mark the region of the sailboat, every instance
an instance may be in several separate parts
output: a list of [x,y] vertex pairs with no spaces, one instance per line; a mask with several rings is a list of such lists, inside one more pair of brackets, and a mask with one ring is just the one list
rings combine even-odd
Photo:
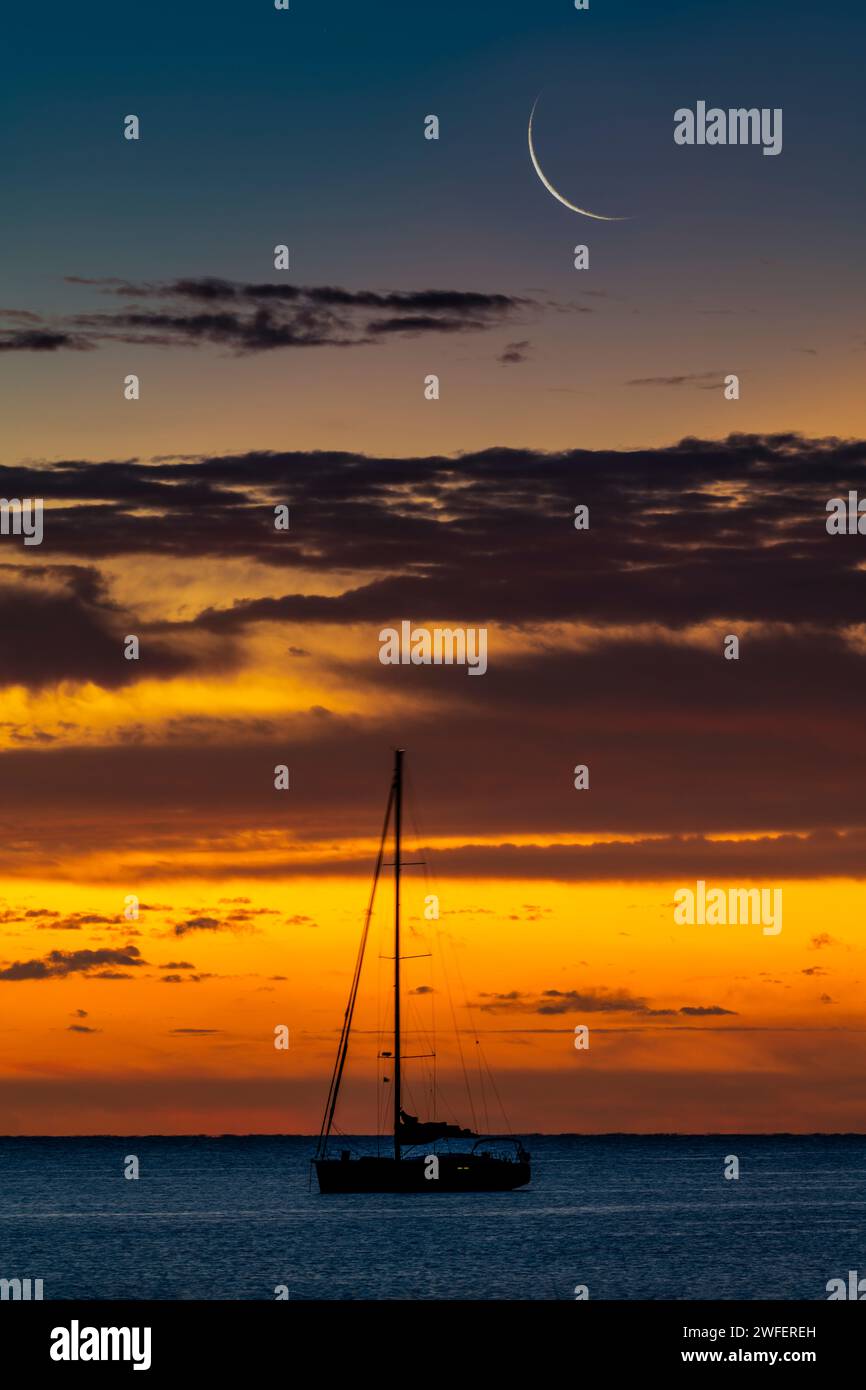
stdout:
[[[401,901],[403,786],[404,749],[397,750],[369,903],[314,1160],[320,1194],[383,1193],[505,1192],[527,1185],[531,1178],[531,1156],[513,1136],[479,1136],[470,1129],[440,1121],[422,1121],[402,1109],[401,966]],[[384,1054],[393,1060],[393,1153],[357,1154],[345,1147],[336,1154],[331,1151],[334,1116],[344,1071],[368,934],[388,836],[389,825],[393,825],[394,919],[393,1052]],[[458,1140],[462,1147],[451,1147]]]

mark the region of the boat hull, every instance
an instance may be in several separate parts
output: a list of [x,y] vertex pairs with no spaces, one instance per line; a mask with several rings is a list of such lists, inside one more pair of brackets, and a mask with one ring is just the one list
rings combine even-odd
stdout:
[[425,1177],[428,1164],[426,1157],[408,1157],[398,1161],[389,1157],[327,1158],[314,1160],[321,1194],[358,1193],[386,1193],[499,1192],[510,1191],[528,1184],[532,1180],[529,1161],[512,1161],[490,1156],[486,1157],[466,1154],[439,1154],[439,1178]]

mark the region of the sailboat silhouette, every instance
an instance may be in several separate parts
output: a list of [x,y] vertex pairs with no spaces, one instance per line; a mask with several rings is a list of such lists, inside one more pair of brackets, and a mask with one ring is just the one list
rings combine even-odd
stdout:
[[[402,868],[403,750],[397,748],[373,883],[314,1161],[320,1193],[411,1192],[506,1192],[525,1185],[531,1180],[530,1157],[519,1140],[504,1136],[479,1137],[474,1131],[440,1121],[421,1121],[402,1109],[402,1088],[400,890]],[[394,826],[394,930],[393,1097],[393,1155],[355,1155],[344,1147],[336,1157],[329,1150],[336,1106],[345,1065],[369,929],[390,824]],[[436,1143],[455,1139],[475,1141],[468,1149],[435,1151]],[[427,1152],[410,1152],[421,1145]]]

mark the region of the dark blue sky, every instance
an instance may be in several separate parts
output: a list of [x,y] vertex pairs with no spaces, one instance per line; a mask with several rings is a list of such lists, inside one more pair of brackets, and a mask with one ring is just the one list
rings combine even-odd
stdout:
[[[2,126],[7,192],[13,211],[3,238],[23,273],[56,264],[61,247],[80,274],[126,273],[131,256],[141,274],[143,253],[153,270],[245,271],[256,264],[260,232],[284,227],[309,275],[384,275],[412,282],[420,269],[452,279],[510,262],[516,279],[531,272],[531,243],[573,221],[537,187],[526,158],[525,130],[531,102],[545,88],[538,119],[539,148],[555,182],[580,201],[634,214],[634,222],[609,238],[610,249],[683,257],[682,231],[699,234],[711,250],[771,232],[779,249],[798,253],[806,233],[835,255],[857,242],[866,194],[859,176],[863,135],[862,44],[866,26],[853,5],[642,3],[594,0],[588,13],[560,3],[326,4],[295,0],[286,14],[265,3],[172,4],[157,0],[143,7],[112,4],[50,5],[7,24]],[[672,142],[672,111],[701,97],[721,105],[783,106],[786,144],[781,160],[761,159],[756,152],[676,150]],[[144,138],[134,152],[119,139],[119,118],[129,110],[141,115]],[[441,115],[443,136],[436,147],[418,141],[421,117],[430,110]]]
[[[569,3],[329,3],[295,0],[287,13],[268,2],[121,5],[97,2],[83,6],[52,4],[7,20],[0,130],[6,212],[0,228],[0,306],[65,315],[106,307],[62,279],[66,275],[156,280],[205,275],[258,280],[271,278],[273,244],[288,242],[297,283],[412,290],[429,287],[540,295],[563,307],[588,289],[619,306],[619,317],[576,323],[557,313],[504,334],[550,354],[538,371],[547,391],[567,389],[550,375],[574,344],[582,345],[579,370],[602,363],[609,384],[691,370],[779,371],[769,417],[776,428],[813,421],[786,418],[785,401],[805,398],[801,383],[790,376],[790,352],[819,353],[828,373],[806,388],[824,396],[862,340],[863,140],[863,10],[846,4],[597,0],[581,13]],[[785,148],[777,159],[743,148],[679,148],[673,142],[673,111],[701,99],[720,106],[783,107]],[[579,218],[550,197],[532,171],[525,142],[529,110],[541,91],[534,133],[546,173],[567,197],[586,207],[630,216],[615,225]],[[469,381],[475,341],[461,336],[436,356]],[[570,248],[581,241],[592,247],[592,277],[575,276]],[[143,135],[137,146],[121,139],[122,117],[138,113]],[[442,120],[439,143],[423,140],[423,117],[432,111]],[[83,385],[81,364],[67,369],[57,389]]]

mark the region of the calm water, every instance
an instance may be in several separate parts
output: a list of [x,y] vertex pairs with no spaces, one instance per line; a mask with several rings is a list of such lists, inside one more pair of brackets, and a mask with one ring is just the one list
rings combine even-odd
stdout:
[[[295,1138],[0,1139],[0,1277],[42,1277],[46,1298],[270,1299],[277,1284],[287,1284],[292,1299],[470,1298],[479,1299],[570,1299],[576,1284],[588,1284],[591,1299],[826,1299],[826,1281],[856,1268],[866,1276],[866,1137],[569,1137],[530,1139],[534,1174],[530,1189],[507,1195],[321,1197],[307,1186],[311,1140]],[[724,1181],[722,1171],[727,1154],[740,1156],[740,1181]],[[123,1161],[131,1153],[140,1159],[140,1180],[123,1179]]]

